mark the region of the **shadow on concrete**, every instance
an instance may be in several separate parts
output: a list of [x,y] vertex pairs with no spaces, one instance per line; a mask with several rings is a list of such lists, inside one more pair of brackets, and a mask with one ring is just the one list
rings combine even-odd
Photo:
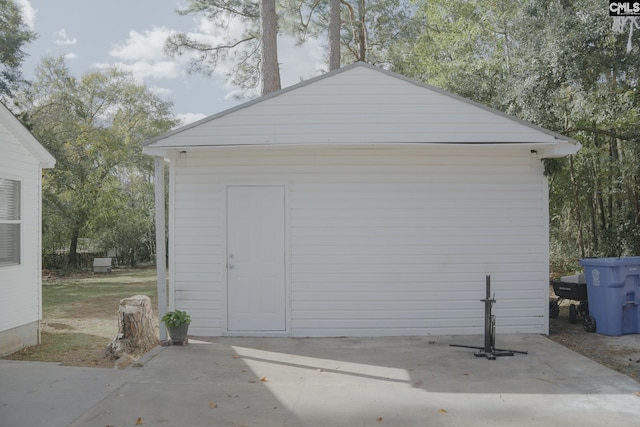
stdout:
[[[28,370],[22,371],[23,384],[19,384],[17,370],[10,378],[24,402],[2,406],[5,390],[5,365],[0,362],[0,417],[17,410],[39,412],[37,421],[51,414],[46,423],[24,423],[25,418],[14,417],[11,425],[66,426],[71,413],[74,420],[69,427],[141,426],[426,426],[495,425],[542,426],[557,425],[635,425],[640,416],[639,384],[539,335],[510,335],[499,338],[498,347],[524,350],[529,354],[490,360],[474,357],[472,349],[449,347],[450,343],[477,345],[483,337],[424,337],[295,339],[287,338],[194,338],[188,346],[157,348],[138,363],[123,371],[115,371],[100,378],[94,385],[107,381],[90,399],[79,384],[86,373],[73,374],[75,381],[62,381],[67,373],[51,366],[42,368],[50,375],[41,381]],[[49,405],[30,406],[46,402],[47,386],[54,393],[57,380],[77,389],[66,391],[67,399],[53,399]],[[84,404],[72,401],[73,393],[84,398]],[[67,404],[68,413],[61,416]]]

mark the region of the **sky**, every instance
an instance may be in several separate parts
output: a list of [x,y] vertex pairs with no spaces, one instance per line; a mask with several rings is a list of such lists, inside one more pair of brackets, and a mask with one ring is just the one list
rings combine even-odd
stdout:
[[[213,76],[187,73],[187,59],[173,59],[164,54],[163,48],[166,37],[177,32],[186,32],[213,40],[220,36],[220,30],[200,17],[178,15],[175,11],[186,0],[16,0],[22,9],[24,20],[38,36],[35,41],[25,46],[24,51],[29,55],[23,65],[23,76],[29,80],[33,78],[36,67],[45,56],[64,56],[67,65],[75,77],[113,65],[131,72],[136,79],[145,84],[163,98],[173,102],[175,115],[186,124],[232,107],[242,102],[233,97],[234,88],[227,84],[224,74],[226,69],[221,67]],[[326,66],[323,56],[323,48],[319,42],[311,43],[303,47],[296,47],[292,39],[280,38],[278,42],[282,87],[286,87],[322,73]]]

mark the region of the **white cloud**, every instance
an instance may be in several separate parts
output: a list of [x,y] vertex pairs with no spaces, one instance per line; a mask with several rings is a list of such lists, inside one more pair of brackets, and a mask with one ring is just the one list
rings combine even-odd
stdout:
[[124,67],[130,70],[134,76],[137,76],[141,78],[151,77],[157,79],[172,79],[180,76],[184,74],[184,72],[175,61],[166,60],[150,63],[138,62]]
[[78,55],[75,53],[71,52],[64,55],[64,58],[68,60],[72,60],[78,58]]
[[[187,74],[188,63],[191,59],[196,58],[196,54],[187,53],[177,58],[170,58],[165,54],[164,49],[167,38],[173,35],[178,31],[162,27],[155,27],[141,32],[131,30],[126,40],[114,46],[109,53],[112,57],[119,60],[115,65],[124,70],[131,72],[137,79],[142,80],[149,77],[157,79],[173,79]],[[188,36],[202,42],[216,44],[222,41],[221,36],[199,32],[188,33]],[[230,67],[221,66],[215,73],[223,76]],[[99,68],[106,68],[111,64],[93,64]],[[213,27],[209,27],[207,31],[219,32]],[[198,29],[206,27],[199,24]]]
[[98,63],[92,64],[92,67],[100,69],[106,69],[114,66],[124,71],[131,73],[133,77],[139,81],[143,81],[147,78],[162,79],[172,79],[180,76],[184,74],[184,72],[176,62],[170,61],[149,62],[139,61],[131,64],[122,62],[108,63]]
[[284,88],[298,83],[302,80],[317,76],[327,70],[328,66],[324,56],[324,48],[321,40],[311,39],[307,41],[301,46],[297,46],[293,38],[285,36],[278,37],[278,57],[280,65],[282,87]]
[[35,22],[37,10],[33,8],[29,0],[16,0],[16,2],[20,8],[22,13],[23,18],[25,23],[31,30],[35,30]]
[[166,41],[169,36],[175,34],[175,30],[168,29],[163,27],[154,27],[150,30],[145,30],[142,34],[134,30],[129,32],[129,36],[125,42],[117,45],[110,51],[110,55],[121,60],[137,62],[144,61],[151,62],[161,60],[165,57],[163,49]]
[[140,32],[134,30],[130,31],[127,40],[114,46],[109,53],[111,57],[120,60],[113,64],[93,64],[99,68],[105,68],[114,65],[133,74],[138,80],[142,81],[148,78],[161,79],[174,79],[187,73],[181,61],[168,58],[164,52],[164,46],[168,37],[175,34],[175,30],[159,27],[154,28]]
[[246,34],[248,25],[250,25],[246,18],[235,17],[229,20],[225,20],[223,25],[203,16],[198,16],[194,18],[196,25],[195,31],[189,35],[192,37],[207,37],[209,43],[221,43],[226,40],[238,40],[243,38]]
[[61,46],[68,45],[77,45],[77,41],[76,37],[72,38],[68,36],[65,29],[60,29],[62,30],[57,31],[54,33],[55,41],[56,44]]
[[152,86],[154,87],[149,87],[149,90],[156,95],[160,97],[166,98],[170,97],[173,91],[171,89],[157,86]]
[[180,113],[175,115],[177,119],[181,120],[181,126],[189,124],[195,122],[204,118],[207,117],[205,114],[199,113]]

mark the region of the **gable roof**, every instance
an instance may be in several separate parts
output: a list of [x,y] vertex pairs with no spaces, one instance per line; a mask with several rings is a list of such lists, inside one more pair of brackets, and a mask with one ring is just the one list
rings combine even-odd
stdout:
[[240,105],[170,132],[147,142],[143,152],[153,155],[166,155],[167,151],[209,147],[332,144],[346,145],[375,144],[522,144],[541,146],[546,157],[557,157],[577,152],[581,146],[576,141],[461,97],[362,62],[353,64]]
[[0,126],[4,127],[7,131],[15,137],[40,164],[41,168],[53,168],[56,162],[55,158],[45,149],[33,135],[13,114],[5,105],[0,102]]

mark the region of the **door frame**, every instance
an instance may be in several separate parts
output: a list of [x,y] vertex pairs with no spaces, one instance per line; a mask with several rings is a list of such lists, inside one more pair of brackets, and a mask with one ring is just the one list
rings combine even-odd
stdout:
[[[221,306],[222,304],[222,314],[223,336],[252,337],[287,337],[291,336],[290,286],[289,246],[289,189],[286,182],[278,181],[227,181],[222,184],[223,195],[224,223],[224,228],[223,256],[221,268],[223,275],[223,284]],[[284,195],[284,258],[285,316],[285,331],[230,331],[228,323],[229,310],[228,305],[228,270],[227,266],[228,256],[228,243],[229,239],[228,232],[228,223],[229,217],[228,204],[228,187],[282,187]]]

